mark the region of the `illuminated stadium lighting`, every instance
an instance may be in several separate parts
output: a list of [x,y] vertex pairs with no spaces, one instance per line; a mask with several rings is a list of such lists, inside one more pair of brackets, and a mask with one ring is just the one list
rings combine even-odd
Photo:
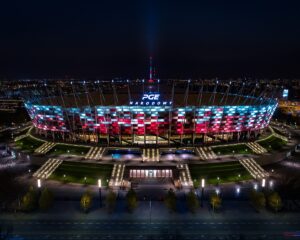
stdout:
[[[33,123],[39,134],[47,134],[59,139],[71,139],[85,140],[90,136],[99,136],[103,137],[116,136],[131,138],[132,143],[135,143],[135,137],[144,136],[145,139],[144,144],[148,143],[145,136],[160,136],[165,139],[170,143],[173,137],[183,137],[190,134],[201,136],[203,139],[208,135],[229,135],[237,137],[241,134],[248,135],[268,127],[271,118],[277,106],[277,102],[274,98],[261,102],[260,98],[231,94],[232,99],[241,98],[241,101],[230,101],[231,104],[221,101],[217,104],[209,100],[217,93],[207,93],[207,103],[195,104],[196,101],[191,101],[182,99],[182,95],[179,97],[170,97],[170,94],[165,94],[156,89],[145,91],[144,86],[148,83],[140,83],[141,91],[134,96],[129,94],[127,98],[123,96],[119,98],[119,101],[112,101],[108,103],[100,102],[93,104],[89,102],[82,104],[75,103],[72,96],[68,104],[64,104],[63,100],[64,96],[55,96],[51,105],[47,98],[34,101],[26,100],[25,106],[31,118]],[[81,100],[89,99],[88,95],[88,91],[84,91]],[[112,96],[117,94],[109,93],[106,98],[112,98]],[[88,88],[88,82],[83,82],[84,86],[84,88]],[[227,98],[227,96],[221,94],[220,98]],[[98,141],[100,137],[95,137],[94,141]],[[72,87],[77,84],[73,82]],[[189,92],[187,96],[193,95]],[[95,98],[100,98],[98,94]],[[122,144],[121,139],[118,143]],[[220,81],[218,86],[222,84]]]

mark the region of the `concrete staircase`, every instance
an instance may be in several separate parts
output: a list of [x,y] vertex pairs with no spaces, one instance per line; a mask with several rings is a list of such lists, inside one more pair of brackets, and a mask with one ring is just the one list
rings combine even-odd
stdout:
[[267,150],[256,142],[250,142],[246,143],[246,146],[250,148],[254,153],[259,154],[263,154],[268,152]]
[[45,142],[45,143],[40,146],[41,147],[36,148],[34,152],[36,153],[45,154],[53,148],[56,144],[57,143],[51,142]]
[[180,164],[178,165],[177,166],[177,167],[179,171],[179,179],[183,186],[192,187],[193,185],[193,183],[189,169],[188,164]]
[[58,159],[50,158],[33,174],[33,178],[34,177],[42,179],[47,179],[59,166],[63,161],[64,160]]
[[91,147],[88,152],[85,156],[84,158],[86,159],[93,160],[98,160],[102,159],[102,156],[105,150],[105,148],[99,147]]
[[155,148],[144,148],[143,151],[143,161],[151,161],[156,162],[154,161],[159,161],[160,153],[159,154],[159,149]]
[[243,159],[239,160],[239,161],[251,175],[253,178],[258,179],[267,178],[269,176],[268,172],[263,169],[253,158],[245,158],[247,159]]
[[114,164],[114,166],[112,172],[111,178],[109,184],[109,186],[113,187],[116,186],[121,186],[122,184],[125,168],[125,164],[117,163],[118,164]]
[[216,159],[217,157],[217,156],[214,152],[211,147],[196,147],[196,151],[198,154],[201,160],[205,160]]

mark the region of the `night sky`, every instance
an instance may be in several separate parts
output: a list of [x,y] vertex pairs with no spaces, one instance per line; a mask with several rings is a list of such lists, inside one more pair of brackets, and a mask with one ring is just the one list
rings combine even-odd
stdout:
[[158,77],[163,78],[184,78],[215,77],[222,78],[251,77],[255,78],[300,77],[300,1],[245,1],[204,1],[200,0],[190,1],[163,0],[157,1],[130,1],[99,0],[95,1],[47,1],[15,1],[0,1],[0,77],[15,78],[46,77],[58,77],[111,78],[115,77],[132,78],[146,78],[148,74],[148,56],[153,53]]

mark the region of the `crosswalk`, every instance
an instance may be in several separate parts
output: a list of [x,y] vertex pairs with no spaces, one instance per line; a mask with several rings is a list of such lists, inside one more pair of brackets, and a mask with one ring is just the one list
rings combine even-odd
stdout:
[[180,172],[179,175],[179,179],[183,186],[187,186],[189,187],[193,186],[193,183],[189,169],[188,164],[180,164],[176,167],[178,168]]
[[105,148],[101,147],[91,147],[88,152],[85,156],[85,159],[90,159],[91,161],[91,159],[95,160],[99,160],[101,159],[103,154],[105,150]]
[[247,158],[245,159],[240,159],[239,161],[251,175],[253,178],[258,179],[267,178],[269,176],[268,172],[263,169],[253,158]]
[[125,168],[125,164],[117,163],[118,164],[114,164],[114,166],[112,172],[111,178],[109,184],[111,186],[121,186],[122,184],[122,182],[124,174]]
[[47,179],[59,166],[59,165],[64,161],[60,159],[50,158],[33,174],[33,177],[44,179]]
[[34,152],[36,153],[45,154],[53,148],[56,144],[57,143],[51,142],[45,142],[45,143],[40,146],[41,147],[36,148]]
[[160,153],[159,154],[159,149],[155,148],[144,148],[143,151],[143,161],[159,161]]
[[249,142],[245,144],[247,145],[246,146],[250,148],[254,153],[258,154],[262,154],[267,153],[267,150],[259,144],[255,142]]
[[196,150],[201,160],[205,160],[216,159],[217,157],[217,156],[214,152],[211,147],[196,147]]

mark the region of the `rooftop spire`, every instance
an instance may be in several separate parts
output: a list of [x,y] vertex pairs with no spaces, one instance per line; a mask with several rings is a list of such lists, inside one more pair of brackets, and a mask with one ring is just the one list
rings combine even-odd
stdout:
[[149,61],[149,83],[153,83],[154,82],[153,77],[153,73],[152,60],[152,56],[150,56]]

